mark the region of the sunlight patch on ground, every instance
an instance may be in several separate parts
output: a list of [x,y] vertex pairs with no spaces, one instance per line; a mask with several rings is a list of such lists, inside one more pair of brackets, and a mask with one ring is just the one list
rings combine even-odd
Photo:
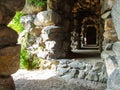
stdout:
[[22,69],[19,69],[16,73],[12,74],[14,80],[22,79],[33,80],[44,80],[48,79],[57,75],[55,71],[49,70],[42,70],[44,71],[38,70],[30,71]]

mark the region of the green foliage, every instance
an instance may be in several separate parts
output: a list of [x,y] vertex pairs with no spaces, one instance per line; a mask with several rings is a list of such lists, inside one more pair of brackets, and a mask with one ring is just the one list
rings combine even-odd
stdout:
[[36,69],[40,68],[39,67],[39,63],[41,62],[41,59],[36,56],[32,56],[31,54],[31,58],[29,60],[29,70]]
[[[42,60],[43,59],[38,58],[37,56],[31,55],[31,52],[30,52],[26,49],[28,45],[29,41],[29,35],[27,32],[24,37],[24,39],[22,36],[20,41],[19,39],[19,44],[20,42],[22,46],[20,56],[20,68],[27,69],[29,70],[36,69],[40,68],[40,64]],[[16,12],[16,14],[13,19],[8,25],[10,27],[16,31],[20,34],[24,29],[21,23],[20,22],[21,17],[23,17],[21,16],[25,15],[20,12]],[[28,0],[32,2],[31,3],[35,4],[33,5],[41,6],[45,4],[45,1],[41,0]],[[43,49],[42,45],[41,47],[40,45],[39,49]]]
[[23,68],[28,69],[29,68],[29,64],[28,59],[29,61],[29,56],[27,52],[24,48],[21,49],[20,60],[20,68]]
[[20,63],[20,68],[27,69],[27,70],[38,69],[41,61],[43,60],[37,57],[38,56],[33,56],[28,53],[27,50],[26,51],[23,47],[21,50]]
[[46,2],[45,0],[29,0],[29,3],[34,5],[35,6],[44,6]]
[[38,58],[35,54],[31,53],[35,51],[33,50],[40,50],[45,48],[41,45],[37,48],[39,49],[32,49],[28,50],[30,49],[26,49],[31,46],[33,42],[34,41],[33,39],[31,43],[31,41],[29,41],[32,36],[27,32],[25,32],[23,36],[19,37],[19,41],[18,39],[19,43],[21,43],[22,48],[21,51],[20,63],[20,67],[28,70],[36,69],[41,68],[40,63],[41,65],[41,61],[44,59]]
[[22,24],[21,25],[20,20],[23,15],[21,12],[16,12],[16,14],[13,19],[8,25],[10,27],[19,33],[23,31],[24,30]]

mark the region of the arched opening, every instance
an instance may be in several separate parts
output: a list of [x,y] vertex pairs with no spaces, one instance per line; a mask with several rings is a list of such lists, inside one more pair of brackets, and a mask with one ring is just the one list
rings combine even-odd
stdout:
[[75,43],[78,42],[77,44],[72,44],[77,46],[76,47],[75,49],[73,45],[73,49],[75,50],[79,50],[86,47],[90,46],[89,49],[92,48],[90,49],[97,48],[99,51],[101,46],[102,47],[101,45],[102,41],[100,38],[101,37],[103,33],[101,33],[101,31],[99,27],[100,27],[100,8],[101,10],[100,2],[101,1],[97,0],[94,2],[81,1],[77,0],[75,3],[74,8],[73,6],[74,24],[74,28],[73,32],[76,32],[78,34],[77,37],[78,38],[80,38],[76,40]]

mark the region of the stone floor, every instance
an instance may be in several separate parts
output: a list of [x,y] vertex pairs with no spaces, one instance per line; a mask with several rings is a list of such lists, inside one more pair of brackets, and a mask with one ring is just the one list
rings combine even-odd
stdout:
[[100,83],[89,81],[84,80],[80,79],[72,79],[66,80],[57,76],[56,75],[54,72],[48,70],[43,72],[39,71],[40,70],[34,71],[28,71],[20,69],[21,70],[19,70],[14,74],[12,76],[15,82],[16,90],[105,90],[106,86],[106,84]]
[[86,49],[84,48],[79,50],[75,50],[71,51],[74,53],[70,56],[72,60],[73,59],[77,59],[78,61],[78,59],[83,61],[84,62],[89,62],[94,64],[95,63],[101,61],[103,61],[100,56],[100,51],[99,50],[94,48],[95,49]]
[[[106,84],[105,83],[101,83],[90,81],[79,79],[64,79],[60,77],[56,74],[56,72],[48,70],[40,71],[41,70],[29,71],[21,69],[19,69],[16,73],[12,75],[13,78],[15,82],[16,90],[105,90],[106,86]],[[82,62],[87,62],[94,63],[100,61],[101,61],[100,55],[98,50],[77,50],[72,52],[76,52],[71,55],[71,59],[80,60],[84,61]]]

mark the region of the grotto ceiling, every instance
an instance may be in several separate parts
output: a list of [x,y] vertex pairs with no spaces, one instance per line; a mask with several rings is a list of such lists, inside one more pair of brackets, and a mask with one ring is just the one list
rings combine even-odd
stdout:
[[80,11],[83,10],[89,10],[95,12],[96,15],[99,15],[100,13],[100,0],[77,0],[75,3],[75,5],[73,9],[73,12],[78,12],[80,9]]

